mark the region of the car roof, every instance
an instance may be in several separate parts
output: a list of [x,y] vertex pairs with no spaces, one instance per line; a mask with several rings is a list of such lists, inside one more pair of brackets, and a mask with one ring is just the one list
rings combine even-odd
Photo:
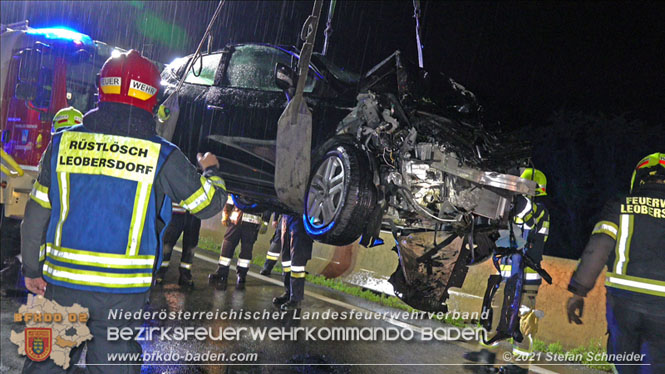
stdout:
[[[324,74],[329,76],[344,86],[355,85],[357,84],[360,78],[360,74],[346,70],[337,66],[328,58],[318,53],[313,53],[310,63],[310,67],[318,74],[320,79],[325,79],[323,72],[324,71],[330,74]],[[227,44],[223,49],[219,49],[202,55],[214,54],[223,52],[225,48],[250,45],[259,46],[263,46],[277,49],[289,54],[298,59],[300,51],[294,46],[284,45],[277,45],[266,43],[261,43],[245,42],[243,43],[235,43]],[[194,55],[193,53],[182,57],[183,65]]]

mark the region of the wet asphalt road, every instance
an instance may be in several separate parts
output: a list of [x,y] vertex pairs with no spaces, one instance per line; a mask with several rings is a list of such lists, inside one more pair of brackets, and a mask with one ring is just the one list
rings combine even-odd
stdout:
[[[161,352],[164,356],[158,362],[147,362],[142,368],[142,373],[318,373],[465,373],[482,372],[479,366],[467,367],[462,354],[478,347],[472,342],[421,341],[417,332],[412,340],[383,341],[306,341],[303,333],[297,341],[258,341],[246,335],[232,341],[161,341],[157,338],[142,342],[144,352]],[[198,312],[239,310],[255,312],[277,311],[270,300],[282,292],[280,275],[272,274],[272,280],[258,275],[258,269],[252,269],[244,291],[234,288],[235,271],[231,270],[229,286],[226,291],[215,290],[207,284],[207,274],[215,270],[214,260],[209,253],[200,250],[193,268],[195,286],[193,290],[186,290],[177,285],[179,254],[174,254],[164,285],[153,289],[148,310],[173,312],[184,311]],[[383,320],[332,320],[326,319],[296,320],[288,317],[283,319],[247,320],[202,319],[185,321],[155,319],[145,323],[147,327],[206,326],[213,327],[213,336],[217,336],[218,328],[235,327],[277,327],[289,329],[293,327],[315,328],[330,327],[385,327],[415,329],[428,326],[441,327],[439,322],[424,320],[387,321]],[[303,304],[303,318],[306,312],[323,312],[327,311],[346,312],[350,310],[384,312],[394,310],[325,288],[308,284],[306,298]],[[24,297],[1,297],[1,312],[2,334],[0,342],[1,354],[0,372],[19,373],[23,360],[16,355],[16,348],[8,339],[10,326],[19,331],[20,326],[12,324],[12,315],[25,300]],[[227,359],[232,354],[256,354],[257,359],[250,363],[208,362],[202,363],[185,362],[182,358],[188,354],[205,352],[224,353]],[[532,367],[532,373],[600,373],[580,366]],[[180,355],[181,359],[164,364],[167,353]],[[200,255],[207,256],[208,260],[202,259]]]

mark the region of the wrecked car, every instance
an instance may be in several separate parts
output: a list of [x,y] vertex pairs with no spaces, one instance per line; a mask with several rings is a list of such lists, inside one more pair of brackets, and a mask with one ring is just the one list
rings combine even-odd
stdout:
[[[486,259],[494,252],[499,229],[508,227],[512,197],[519,194],[534,195],[535,183],[518,177],[519,167],[527,165],[529,146],[519,140],[487,131],[483,124],[483,112],[473,93],[443,74],[431,74],[405,62],[398,50],[361,77],[336,66],[324,56],[313,54],[304,97],[312,112],[312,166],[302,214],[306,230],[313,239],[333,245],[347,245],[359,239],[362,245],[371,246],[381,244],[380,230],[392,230],[401,264],[391,279],[397,295],[413,307],[423,310],[444,311],[448,287],[461,287],[468,266]],[[274,182],[275,138],[278,119],[287,103],[288,90],[296,80],[292,68],[298,57],[297,50],[262,44],[240,44],[227,47],[220,52],[203,55],[187,73],[180,99],[181,112],[173,139],[187,154],[211,151],[220,157],[227,188],[242,209],[290,211],[276,196]],[[162,73],[167,96],[185,72],[190,56],[172,62]]]

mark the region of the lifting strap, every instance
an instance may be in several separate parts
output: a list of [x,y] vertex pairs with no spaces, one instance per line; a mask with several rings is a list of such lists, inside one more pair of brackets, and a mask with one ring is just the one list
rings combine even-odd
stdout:
[[188,61],[187,66],[175,89],[164,102],[160,105],[157,116],[160,126],[157,127],[158,134],[167,140],[171,140],[176,126],[179,113],[178,93],[181,88],[190,69],[193,69],[193,66],[197,59],[201,59],[202,65],[201,49],[207,38],[211,35],[212,27],[218,17],[226,0],[220,0],[220,1],[193,56],[193,58]]
[[324,43],[323,48],[321,54],[325,56],[327,52],[329,38],[332,34],[333,29],[332,28],[332,21],[334,13],[336,2],[336,0],[331,0],[328,15],[326,26],[326,28],[324,31]]
[[420,1],[418,0],[413,0],[414,12],[414,17],[416,21],[416,43],[418,55],[419,66],[421,69],[424,67],[423,60],[422,49],[422,45],[420,35],[420,14],[421,16]]

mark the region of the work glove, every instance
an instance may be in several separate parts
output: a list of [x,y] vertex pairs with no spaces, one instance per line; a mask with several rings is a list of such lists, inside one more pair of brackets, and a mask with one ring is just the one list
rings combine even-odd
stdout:
[[567,306],[567,312],[569,323],[575,323],[579,325],[582,324],[581,316],[583,316],[584,302],[584,298],[578,295],[574,295],[568,299]]
[[534,310],[530,310],[530,311],[522,315],[520,319],[520,329],[524,336],[533,336],[537,333],[538,329],[538,322],[539,318]]
[[259,230],[259,234],[265,234],[267,231],[268,227],[268,223],[266,221],[262,221]]
[[200,153],[197,154],[197,160],[200,166],[204,171],[210,167],[219,167],[219,163],[216,156],[210,152],[206,152],[205,155],[204,155]]

